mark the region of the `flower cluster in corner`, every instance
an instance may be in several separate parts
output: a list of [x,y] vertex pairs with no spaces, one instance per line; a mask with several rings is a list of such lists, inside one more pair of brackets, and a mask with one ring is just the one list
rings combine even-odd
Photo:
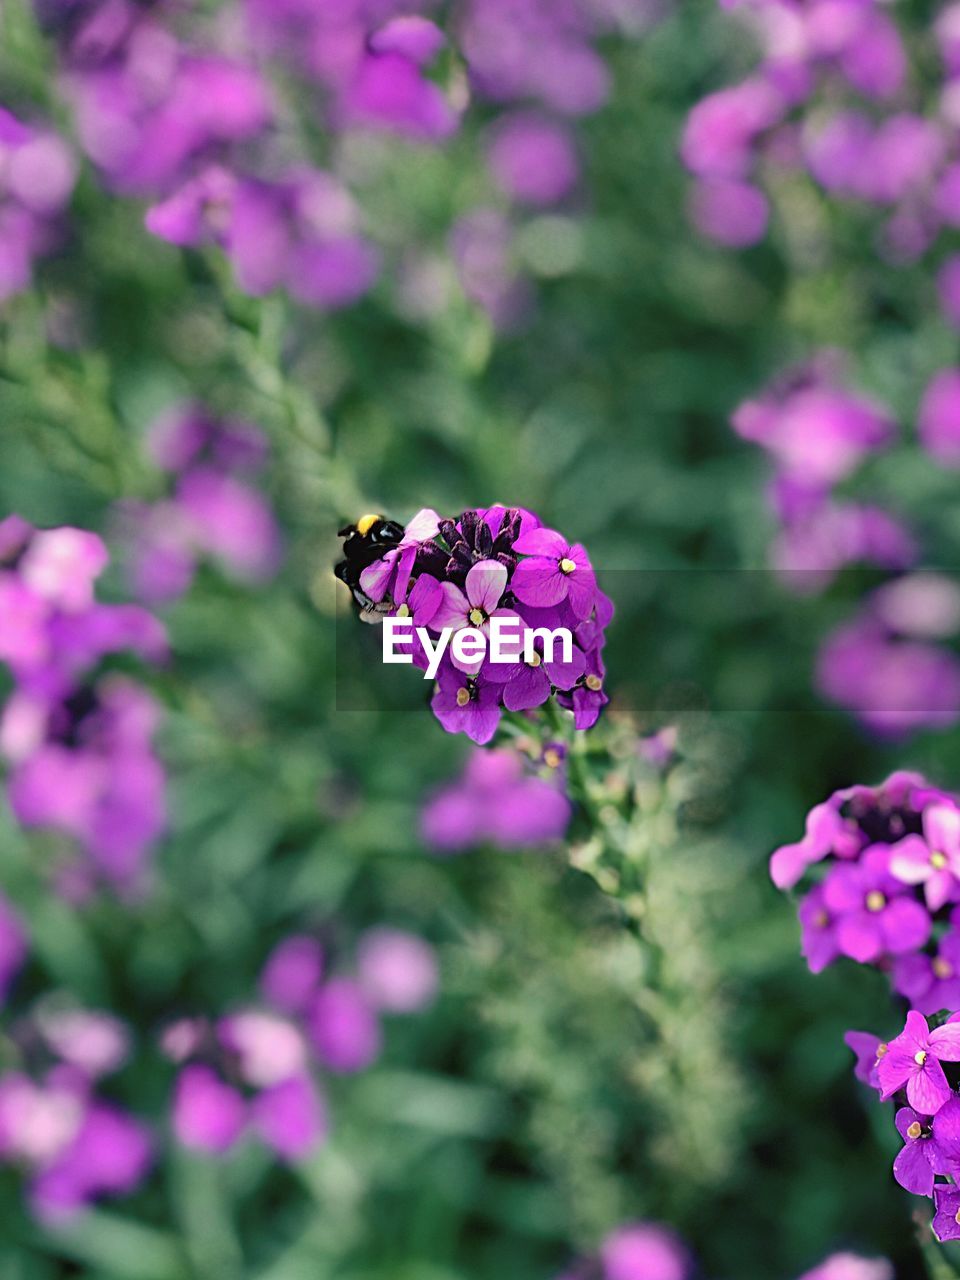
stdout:
[[771,860],[771,875],[778,888],[791,889],[805,878],[818,878],[799,903],[803,953],[813,973],[821,971],[841,956],[888,971],[894,989],[920,1010],[934,1012],[952,1005],[960,994],[953,963],[960,961],[960,803],[954,795],[931,786],[918,773],[898,772],[876,787],[854,786],[836,792],[809,812],[803,839],[775,850]]
[[895,1100],[895,1125],[903,1144],[894,1161],[893,1174],[897,1182],[910,1193],[934,1200],[933,1232],[941,1242],[960,1238],[960,1072],[960,1013],[954,1013],[931,1029],[926,1017],[916,1009],[909,1010],[903,1031],[886,1042],[868,1032],[848,1032],[845,1040],[858,1059],[854,1070],[859,1080],[876,1091],[882,1101]]
[[152,462],[176,481],[169,496],[152,504],[127,500],[121,505],[119,521],[127,554],[127,572],[133,594],[150,606],[175,601],[188,589],[202,558],[209,558],[235,579],[256,585],[273,576],[281,556],[281,538],[272,511],[249,481],[264,469],[268,443],[259,428],[245,422],[220,419],[196,405],[180,405],[168,411],[152,424],[146,442]]
[[188,1148],[223,1156],[244,1136],[253,1136],[286,1162],[304,1159],[324,1141],[330,1124],[318,1079],[319,1073],[354,1074],[369,1068],[382,1051],[382,1015],[409,1014],[427,1008],[437,994],[438,972],[433,949],[420,938],[395,928],[377,927],[360,936],[352,974],[329,973],[321,944],[311,935],[291,935],[278,944],[268,958],[260,979],[260,1001],[213,1020],[206,1017],[184,1018],[170,1024],[160,1037],[162,1050],[178,1067],[173,1093],[172,1124],[176,1139]]
[[[432,634],[471,627],[488,636],[492,618],[516,618],[522,645],[529,632],[534,650],[531,662],[493,663],[486,659],[463,663],[444,651],[431,704],[435,716],[449,733],[462,732],[480,746],[493,739],[504,712],[528,713],[554,698],[559,706],[572,712],[576,729],[592,728],[607,700],[602,656],[606,627],[613,615],[613,604],[599,588],[585,547],[548,528],[529,510],[499,506],[465,512],[453,519],[442,519],[431,509],[420,510],[384,551],[354,574],[350,540],[344,545],[348,557],[337,566],[337,575],[350,584],[367,617],[406,617]],[[534,630],[567,628],[574,639],[568,661],[546,650]],[[426,669],[426,655],[415,643],[412,661]]]
[[13,813],[22,825],[59,832],[82,850],[85,860],[60,867],[71,893],[85,891],[98,878],[127,893],[143,889],[148,853],[165,824],[165,779],[151,744],[160,713],[153,699],[130,677],[100,670],[104,657],[131,652],[150,663],[162,662],[167,654],[164,628],[149,612],[136,605],[99,603],[94,585],[109,561],[105,546],[95,534],[68,526],[40,531],[15,515],[0,522],[0,659],[12,674],[14,686],[0,717],[0,753],[9,767],[8,792]]
[[[957,5],[946,6],[932,27],[939,48],[942,77],[928,103],[915,94],[909,52],[887,7],[876,0],[844,0],[796,5],[783,0],[745,0],[738,5],[762,47],[760,63],[746,80],[708,95],[690,111],[681,148],[682,158],[695,179],[690,201],[691,218],[702,234],[724,247],[739,248],[759,242],[766,234],[770,218],[769,193],[791,177],[806,174],[826,195],[877,213],[877,247],[888,263],[913,262],[935,246],[942,230],[948,233],[960,223],[960,174],[953,137],[958,120],[958,76]],[[960,260],[952,255],[940,267],[940,284],[945,312],[956,324]]]

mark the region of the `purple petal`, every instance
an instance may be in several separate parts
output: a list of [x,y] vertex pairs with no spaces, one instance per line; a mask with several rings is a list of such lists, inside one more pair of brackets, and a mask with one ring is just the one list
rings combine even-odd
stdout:
[[960,1061],[960,1022],[950,1023],[949,1022],[931,1031],[929,1037],[930,1050],[939,1060],[952,1061]]
[[514,571],[511,583],[511,589],[518,600],[525,604],[540,608],[547,608],[558,604],[568,596],[568,579],[560,570],[556,561],[539,558],[532,558],[520,562]]
[[527,710],[542,705],[550,696],[550,679],[545,672],[543,666],[533,667],[522,665],[520,670],[514,678],[504,685],[503,694],[504,705],[511,711]]
[[483,609],[484,613],[492,613],[499,603],[507,584],[507,566],[497,561],[478,561],[467,574],[467,598],[476,609]]
[[592,611],[596,594],[596,580],[592,569],[583,569],[579,568],[566,576],[567,584],[567,597],[577,619],[586,619]]
[[883,936],[877,915],[862,910],[843,917],[838,921],[836,932],[838,946],[842,954],[846,955],[860,963],[868,963],[876,959],[884,949]]
[[928,1057],[923,1066],[908,1078],[906,1088],[908,1101],[912,1107],[923,1114],[934,1116],[952,1095],[940,1062],[935,1057]]
[[925,810],[923,816],[923,831],[930,848],[948,855],[960,851],[960,811],[949,805],[933,805]]
[[942,1154],[951,1160],[960,1160],[960,1098],[953,1096],[942,1106],[933,1119],[933,1136]]
[[513,551],[518,554],[546,557],[558,561],[566,555],[569,549],[566,541],[562,535],[556,531],[542,527],[523,531],[513,544]]
[[453,582],[442,582],[441,587],[442,597],[430,623],[431,629],[439,631],[446,627],[457,629],[464,627],[467,623],[470,606],[466,597]]
[[931,1140],[927,1139],[912,1140],[908,1139],[894,1161],[893,1170],[894,1178],[903,1188],[916,1195],[929,1196],[933,1193],[934,1178],[933,1170],[925,1154],[925,1145]]
[[898,898],[891,902],[880,914],[880,927],[886,950],[892,954],[914,951],[923,946],[929,937],[931,930],[931,919],[925,908],[918,902],[910,898]]
[[919,835],[909,835],[890,847],[890,870],[894,877],[903,883],[910,885],[920,884],[929,878],[933,869],[930,862],[931,850]]
[[359,580],[361,588],[373,601],[378,603],[386,596],[395,570],[397,555],[396,551],[390,551],[381,559],[368,566],[361,572]]
[[886,1100],[899,1090],[916,1069],[913,1051],[893,1041],[889,1046],[887,1053],[879,1059],[877,1066],[877,1074],[881,1090],[881,1099]]

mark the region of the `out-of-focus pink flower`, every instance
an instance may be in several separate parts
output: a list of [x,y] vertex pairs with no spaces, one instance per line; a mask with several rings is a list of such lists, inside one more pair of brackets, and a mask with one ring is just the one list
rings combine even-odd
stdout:
[[236,1090],[224,1083],[213,1069],[201,1064],[192,1064],[183,1068],[177,1079],[174,1097],[172,1122],[177,1139],[186,1146],[215,1154],[223,1154],[239,1139],[246,1122],[247,1109],[243,1098]]
[[261,991],[268,1002],[276,1008],[286,1013],[299,1014],[306,1010],[323,977],[324,967],[323,952],[318,942],[307,935],[292,935],[277,945],[268,958],[260,980]]
[[301,1074],[286,1079],[263,1090],[252,1101],[250,1107],[251,1123],[262,1139],[285,1160],[295,1160],[305,1157],[325,1138],[328,1130],[328,1119],[323,1101],[309,1076]]
[[920,438],[924,448],[940,462],[950,466],[960,466],[960,369],[942,369],[929,383],[923,395],[918,414],[918,426]]
[[579,167],[573,135],[566,125],[529,112],[506,115],[496,126],[488,151],[488,161],[495,180],[505,193],[519,201],[533,205],[548,205],[556,203],[569,193],[578,181]]
[[461,779],[436,793],[425,805],[421,817],[421,831],[426,842],[439,853],[457,853],[488,841],[506,849],[546,844],[561,837],[570,823],[571,805],[560,787],[551,781],[531,775],[516,752],[505,750],[489,751],[479,750],[472,753]]
[[365,1069],[379,1056],[382,1038],[379,1022],[367,997],[357,983],[347,978],[333,978],[325,984],[314,997],[309,1010],[307,1028],[312,1043],[321,1061],[333,1072],[351,1074]]
[[691,1260],[688,1252],[677,1236],[666,1228],[655,1224],[639,1223],[620,1227],[605,1240],[600,1250],[605,1280],[686,1280],[691,1270]]
[[759,189],[748,183],[727,179],[713,179],[698,182],[690,193],[690,213],[693,223],[703,235],[719,244],[729,247],[746,247],[756,243],[763,238],[767,228],[769,209],[767,198]]
[[417,936],[395,929],[379,927],[368,931],[360,939],[357,951],[357,970],[359,984],[374,1007],[388,1013],[409,1013],[425,1008],[435,999],[439,981],[436,958],[432,947]]

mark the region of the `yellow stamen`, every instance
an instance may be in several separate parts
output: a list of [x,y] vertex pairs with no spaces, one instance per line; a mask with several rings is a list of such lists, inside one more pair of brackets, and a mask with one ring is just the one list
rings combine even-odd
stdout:
[[889,1047],[887,1043],[880,1043],[877,1047],[876,1054],[877,1060],[878,1060],[887,1054]]
[[886,899],[884,894],[879,891],[875,890],[869,892],[866,896],[865,904],[868,911],[875,913],[883,910],[886,905]]
[[939,851],[933,851],[930,856],[930,865],[938,870],[947,867],[948,861],[946,855]]
[[457,707],[464,707],[469,703],[471,699],[469,690],[465,687],[461,687],[457,689],[456,698]]
[[527,665],[534,668],[539,667],[542,661],[541,657],[538,653],[534,652],[531,657]]
[[813,920],[813,925],[817,928],[825,928],[829,923],[829,915],[824,911],[820,911],[815,916]]
[[361,536],[366,535],[374,524],[382,518],[378,513],[368,513],[361,516],[356,523],[356,529]]
[[480,626],[485,620],[485,615],[483,611],[478,608],[473,608],[469,614],[469,621],[476,627]]
[[573,572],[576,568],[575,562],[565,556],[559,563],[559,568],[562,573],[569,574]]
[[960,1224],[960,1210],[958,1210],[955,1216],[955,1222],[957,1222],[959,1226]]
[[592,691],[599,691],[602,687],[602,679],[597,675],[592,673],[586,677],[585,684],[588,689]]
[[953,966],[949,962],[943,958],[939,956],[933,959],[931,966],[936,977],[942,980],[946,980],[953,976],[954,972]]
[[923,1050],[919,1050],[914,1056],[914,1060],[917,1065],[922,1067],[925,1063],[928,1056],[927,1052]]
[[405,618],[410,616],[410,610],[408,605],[404,603],[397,608],[396,615],[398,617]]
[[920,1122],[914,1121],[908,1128],[907,1133],[907,1137],[914,1140],[919,1139],[923,1131]]
[[544,752],[543,756],[544,762],[548,767],[553,769],[559,767],[561,760],[560,753],[554,748],[547,748]]

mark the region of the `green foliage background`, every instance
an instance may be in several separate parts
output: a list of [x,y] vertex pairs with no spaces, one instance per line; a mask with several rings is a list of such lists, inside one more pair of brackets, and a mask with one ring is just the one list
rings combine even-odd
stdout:
[[[741,256],[716,252],[688,230],[676,137],[691,103],[749,66],[749,50],[733,23],[701,0],[681,6],[643,40],[610,44],[614,97],[582,130],[588,194],[574,224],[530,223],[517,248],[538,280],[539,310],[523,333],[498,337],[455,287],[444,238],[453,217],[489,195],[476,159],[480,121],[443,152],[375,146],[362,206],[394,265],[372,297],[345,314],[323,317],[236,295],[213,258],[180,253],[146,235],[137,203],[110,197],[84,176],[66,250],[43,268],[36,290],[9,305],[0,329],[0,506],[42,524],[73,523],[108,532],[113,501],[160,492],[142,453],[142,434],[157,410],[185,394],[263,424],[273,444],[269,492],[289,538],[286,568],[271,587],[249,594],[207,570],[169,617],[175,661],[154,683],[169,712],[161,743],[172,774],[172,829],[158,855],[157,892],[142,909],[104,901],[75,914],[51,895],[43,874],[50,847],[0,816],[2,886],[25,908],[35,940],[35,977],[132,1018],[144,1040],[172,1008],[220,1008],[249,995],[268,946],[287,930],[317,921],[345,940],[379,920],[414,928],[440,947],[444,994],[433,1012],[392,1026],[384,1060],[364,1078],[333,1083],[334,1139],[308,1166],[283,1173],[252,1148],[221,1165],[171,1154],[140,1195],[52,1236],[29,1223],[13,1175],[0,1184],[1,1280],[77,1275],[106,1280],[320,1280],[544,1280],[624,1218],[657,1216],[687,1236],[712,1280],[787,1280],[841,1245],[895,1257],[901,1280],[922,1274],[908,1219],[915,1202],[891,1182],[891,1122],[856,1089],[841,1036],[845,1028],[896,1029],[883,977],[845,965],[813,979],[800,959],[793,907],[766,880],[766,856],[776,843],[799,836],[805,810],[834,787],[910,764],[957,784],[956,733],[879,746],[809,692],[816,640],[849,609],[862,580],[798,604],[767,579],[763,462],[728,430],[729,410],[783,365],[826,343],[849,348],[860,384],[892,402],[905,428],[903,449],[874,465],[863,488],[919,520],[939,563],[954,563],[960,531],[953,483],[913,447],[914,406],[927,376],[957,353],[935,310],[931,273],[883,268],[859,214],[834,210],[799,179],[778,191],[774,241]],[[650,726],[679,716],[683,762],[675,783],[679,833],[663,843],[652,874],[650,918],[669,959],[656,992],[614,910],[563,856],[478,853],[450,863],[429,858],[416,835],[421,798],[458,769],[465,750],[423,711],[337,711],[334,686],[336,526],[363,509],[453,511],[498,500],[529,506],[586,544],[618,599],[608,658],[614,697]],[[58,113],[49,58],[22,7],[5,6],[0,68],[5,100]],[[435,254],[449,285],[446,305],[428,321],[405,316],[391,280],[403,249]],[[162,1125],[169,1078],[146,1052],[122,1074],[118,1094]]]

